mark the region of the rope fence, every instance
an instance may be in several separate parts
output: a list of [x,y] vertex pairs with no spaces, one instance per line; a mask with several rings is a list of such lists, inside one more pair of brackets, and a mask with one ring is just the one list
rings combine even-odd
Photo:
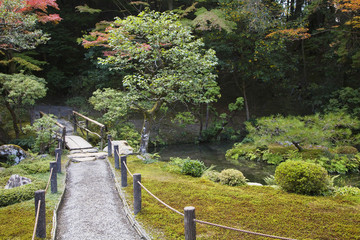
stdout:
[[55,155],[55,160],[57,161],[50,162],[50,172],[48,180],[46,185],[45,190],[41,190],[35,191],[35,221],[33,234],[32,239],[33,240],[35,239],[35,236],[39,238],[46,238],[46,205],[45,196],[49,187],[51,182],[51,193],[56,193],[57,191],[57,173],[62,171],[61,170],[61,149],[59,148],[55,150],[56,154]]
[[[133,188],[134,186],[134,213],[137,214],[141,209],[141,188],[143,188],[148,194],[154,198],[160,203],[169,209],[178,214],[184,217],[185,240],[196,240],[196,231],[195,224],[198,223],[212,226],[234,231],[255,235],[265,237],[277,239],[288,240],[297,240],[295,239],[289,238],[271,235],[255,232],[240,229],[226,226],[204,221],[195,218],[195,207],[184,207],[184,213],[179,211],[167,204],[156,196],[141,183],[141,174],[132,174],[127,165],[125,160],[124,162],[122,159],[121,164],[126,170],[121,169],[121,175],[122,182],[124,177],[122,172],[129,173],[134,180]],[[115,144],[114,151],[115,159],[119,159],[120,154]],[[137,184],[141,187],[139,191],[135,185]],[[115,165],[116,167],[116,160]]]
[[35,238],[35,236],[37,228],[38,220],[40,211],[40,207],[41,201],[42,200],[38,201],[38,205],[36,213],[35,222],[33,233],[32,238],[32,240],[36,239]]

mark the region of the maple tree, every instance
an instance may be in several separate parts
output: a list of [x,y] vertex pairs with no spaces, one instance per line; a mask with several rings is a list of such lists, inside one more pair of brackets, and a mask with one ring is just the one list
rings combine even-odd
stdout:
[[[61,19],[58,14],[49,14],[48,11],[49,6],[58,10],[58,6],[55,0],[0,0],[0,53],[4,59],[0,63],[6,66],[8,77],[3,74],[0,86],[2,100],[12,117],[14,129],[17,139],[19,136],[19,129],[17,125],[18,120],[16,116],[14,104],[10,99],[10,95],[16,86],[12,86],[12,90],[10,91],[5,83],[14,82],[14,79],[18,78],[18,75],[14,75],[17,71],[16,64],[30,66],[34,66],[29,70],[40,70],[40,68],[36,68],[36,66],[32,65],[25,58],[14,57],[14,52],[21,52],[25,50],[33,49],[40,44],[46,43],[49,39],[49,35],[38,28],[38,23],[54,22],[55,23],[59,22]],[[24,76],[22,75],[20,83],[24,86],[32,81],[41,82],[39,79],[35,80],[30,76]],[[22,97],[30,93],[25,91],[34,91],[30,88],[25,88],[23,93],[19,95]],[[42,97],[45,90],[45,84],[40,85],[42,94],[36,97]],[[6,81],[3,79],[11,79]]]
[[117,18],[106,31],[107,35],[92,34],[83,42],[86,46],[95,41],[102,45],[106,44],[110,47],[110,51],[106,51],[104,58],[99,59],[99,63],[107,66],[116,71],[126,71],[130,73],[124,77],[119,87],[122,91],[111,89],[98,90],[94,92],[93,96],[90,100],[96,110],[101,110],[107,112],[106,116],[112,118],[124,116],[131,111],[136,111],[142,113],[144,117],[144,124],[141,141],[140,152],[145,153],[148,145],[151,127],[156,119],[156,115],[164,105],[176,102],[189,103],[209,103],[215,101],[220,91],[215,80],[217,76],[214,72],[217,61],[214,49],[205,50],[202,39],[195,39],[189,28],[183,26],[178,20],[178,16],[172,13],[162,13],[145,11],[136,16],[130,16],[124,19]]

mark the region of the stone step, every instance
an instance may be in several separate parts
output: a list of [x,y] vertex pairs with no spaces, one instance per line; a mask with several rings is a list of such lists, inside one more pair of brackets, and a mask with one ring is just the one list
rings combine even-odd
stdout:
[[94,157],[84,157],[82,158],[73,158],[72,161],[75,162],[80,162],[93,161],[97,159]]

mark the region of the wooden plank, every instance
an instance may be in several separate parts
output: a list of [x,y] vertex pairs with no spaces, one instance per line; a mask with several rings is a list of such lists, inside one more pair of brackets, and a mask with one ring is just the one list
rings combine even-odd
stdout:
[[65,138],[66,146],[71,150],[82,149],[86,149],[93,148],[91,144],[89,143],[84,139],[78,136],[66,136]]

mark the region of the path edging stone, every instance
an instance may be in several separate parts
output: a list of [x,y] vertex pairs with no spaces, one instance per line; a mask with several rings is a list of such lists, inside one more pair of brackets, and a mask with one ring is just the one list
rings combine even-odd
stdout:
[[121,188],[121,186],[118,180],[117,179],[115,170],[109,161],[109,160],[107,157],[106,160],[110,169],[115,182],[116,189],[121,200],[123,204],[124,210],[126,214],[126,216],[129,220],[131,224],[138,233],[140,235],[141,239],[147,240],[151,240],[152,239],[146,232],[140,224],[135,218],[126,200],[125,195]]

